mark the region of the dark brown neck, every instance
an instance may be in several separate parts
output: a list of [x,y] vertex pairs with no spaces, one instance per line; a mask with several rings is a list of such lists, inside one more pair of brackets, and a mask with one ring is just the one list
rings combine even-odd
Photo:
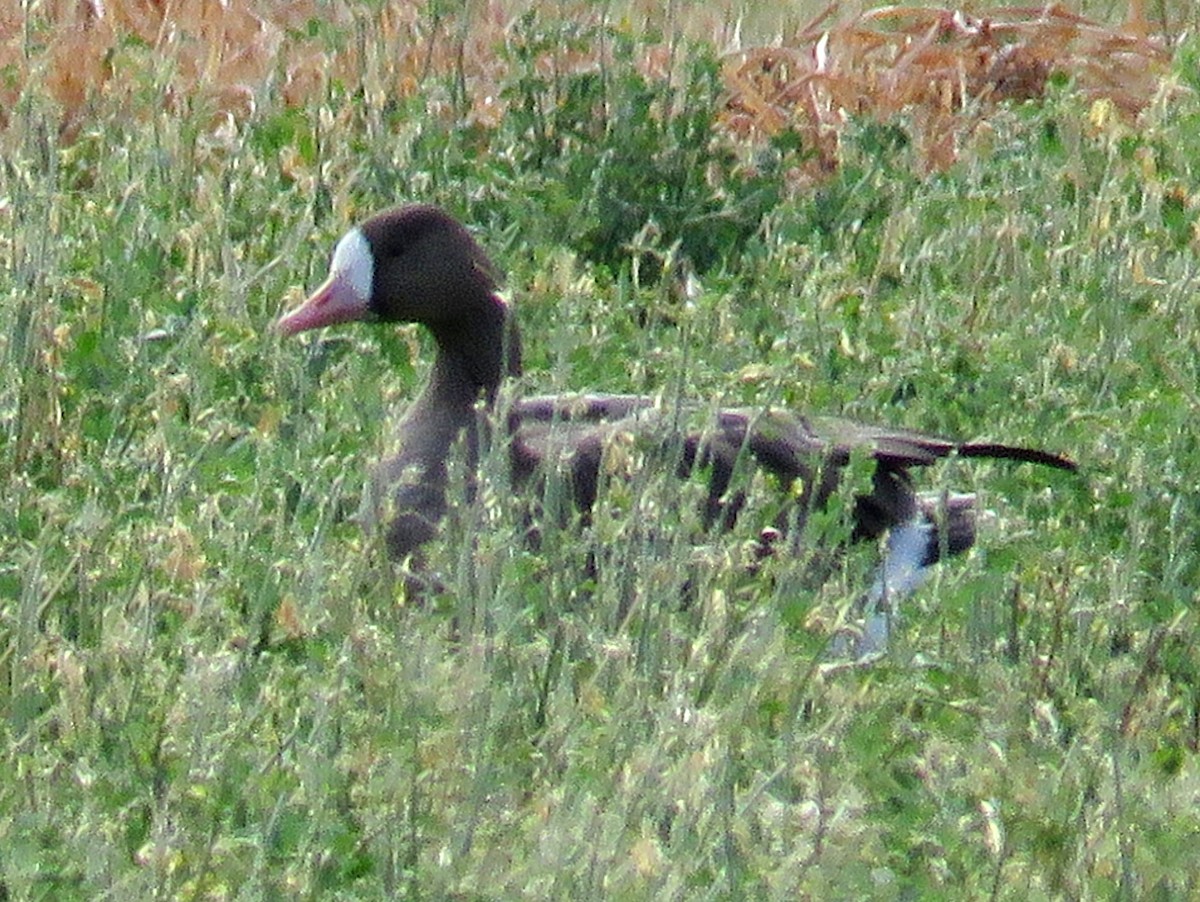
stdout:
[[492,402],[501,381],[506,375],[519,375],[521,371],[521,353],[519,333],[507,304],[490,294],[486,303],[481,303],[468,320],[429,324],[438,346],[438,355],[426,392],[433,388],[439,378],[469,384],[476,398],[483,397]]
[[[431,327],[439,348],[426,385],[400,422],[400,447],[397,455],[383,464],[379,478],[389,489],[393,515],[387,536],[391,556],[401,558],[432,537],[447,507],[446,497],[449,474],[447,466],[453,446],[462,432],[466,431],[467,489],[469,498],[473,492],[473,471],[478,462],[479,438],[476,420],[476,405],[482,400],[490,406],[494,401],[503,375],[520,373],[520,337],[505,304],[490,296],[490,302],[470,323],[471,328]],[[381,492],[378,497],[386,501],[389,492]]]

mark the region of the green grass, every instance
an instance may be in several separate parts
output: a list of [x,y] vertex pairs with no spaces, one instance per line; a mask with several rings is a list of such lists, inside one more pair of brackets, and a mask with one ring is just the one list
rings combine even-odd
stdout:
[[[792,198],[781,177],[803,148],[767,148],[753,171],[710,134],[719,91],[710,59],[694,48],[685,90],[645,83],[626,44],[609,74],[548,85],[515,65],[512,112],[493,130],[454,129],[408,104],[386,115],[334,86],[335,134],[316,110],[285,110],[264,96],[254,119],[228,144],[206,136],[202,122],[157,115],[97,118],[70,149],[53,147],[53,112],[29,97],[0,164],[0,525],[0,893],[6,898],[282,897],[573,898],[1184,898],[1196,895],[1200,716],[1195,588],[1200,582],[1196,224],[1200,104],[1183,92],[1133,126],[1098,118],[1064,85],[1043,103],[1000,108],[949,173],[921,176],[901,122],[847,128],[844,168],[826,184]],[[416,606],[351,520],[364,479],[431,354],[423,335],[358,327],[283,343],[267,328],[287,299],[320,279],[332,241],[356,218],[384,204],[415,199],[444,203],[471,225],[507,271],[527,336],[530,390],[665,391],[744,404],[784,404],[959,435],[1036,444],[1076,456],[1081,478],[1019,466],[947,464],[927,485],[979,489],[998,516],[975,553],[945,566],[909,603],[893,650],[873,668],[822,669],[830,630],[869,577],[872,550],[855,551],[827,582],[814,584],[805,561],[771,560],[756,579],[742,568],[754,512],[731,535],[692,545],[694,488],[651,474],[612,487],[590,531],[551,531],[537,553],[519,541],[520,519],[499,480],[447,525],[428,562],[448,587]],[[657,276],[685,253],[701,288],[688,307]],[[580,584],[590,548],[605,556],[594,586]],[[1195,47],[1180,54],[1179,78],[1194,90]],[[534,21],[506,52],[542,38]]]

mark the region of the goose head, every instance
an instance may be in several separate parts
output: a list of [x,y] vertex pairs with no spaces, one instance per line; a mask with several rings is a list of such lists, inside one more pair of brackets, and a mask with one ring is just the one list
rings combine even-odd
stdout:
[[508,305],[498,294],[499,272],[466,228],[437,206],[419,204],[400,207],[379,213],[347,231],[336,244],[327,278],[302,304],[279,319],[275,328],[285,336],[350,321],[369,321],[422,324],[432,332],[441,354],[457,358],[461,365],[454,368],[478,386],[493,392],[503,372],[519,372],[519,349]]

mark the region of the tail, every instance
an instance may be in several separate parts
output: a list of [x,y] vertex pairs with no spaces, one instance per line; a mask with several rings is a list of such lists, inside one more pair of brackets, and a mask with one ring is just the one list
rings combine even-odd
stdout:
[[1032,463],[1072,472],[1078,471],[1078,465],[1072,460],[1062,455],[1037,449],[993,443],[971,443],[958,444],[956,451],[959,456],[969,458],[984,458],[1001,459]]

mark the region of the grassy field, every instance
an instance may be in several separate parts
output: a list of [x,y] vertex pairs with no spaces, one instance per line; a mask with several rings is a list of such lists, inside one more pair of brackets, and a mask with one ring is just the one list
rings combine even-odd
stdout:
[[[1196,587],[1200,580],[1200,324],[1197,319],[1200,188],[1200,44],[1182,44],[1137,119],[1058,76],[1035,98],[964,109],[951,164],[930,167],[910,110],[842,122],[834,162],[814,175],[814,148],[790,131],[742,138],[727,127],[728,89],[708,25],[686,39],[631,7],[580,20],[565,6],[546,14],[342,4],[281,24],[278,43],[236,45],[268,54],[262,82],[218,81],[233,53],[163,57],[128,23],[140,5],[127,0],[74,34],[108,43],[74,68],[43,19],[21,19],[0,142],[0,631],[0,898],[79,898],[1194,898],[1200,890],[1200,687]],[[953,460],[925,478],[925,486],[978,490],[995,514],[973,553],[945,565],[906,605],[893,648],[872,667],[830,666],[829,637],[870,578],[875,549],[855,549],[825,582],[813,578],[811,560],[773,559],[750,577],[744,550],[769,512],[751,509],[733,533],[693,544],[695,487],[650,475],[613,488],[589,531],[552,531],[530,551],[500,479],[447,524],[428,561],[446,586],[419,606],[352,519],[367,472],[422,377],[432,346],[420,332],[357,326],[281,343],[268,324],[323,276],[332,241],[365,213],[407,199],[441,202],[470,224],[506,272],[527,339],[525,389],[678,392],[740,404],[783,404],[961,436],[1038,445],[1075,456],[1083,475]],[[1194,27],[1194,9],[1149,3],[1147,18]],[[611,549],[593,585],[581,585],[582,562],[591,548]],[[686,257],[696,281],[686,305],[671,275]],[[837,510],[816,531],[842,529]]]

